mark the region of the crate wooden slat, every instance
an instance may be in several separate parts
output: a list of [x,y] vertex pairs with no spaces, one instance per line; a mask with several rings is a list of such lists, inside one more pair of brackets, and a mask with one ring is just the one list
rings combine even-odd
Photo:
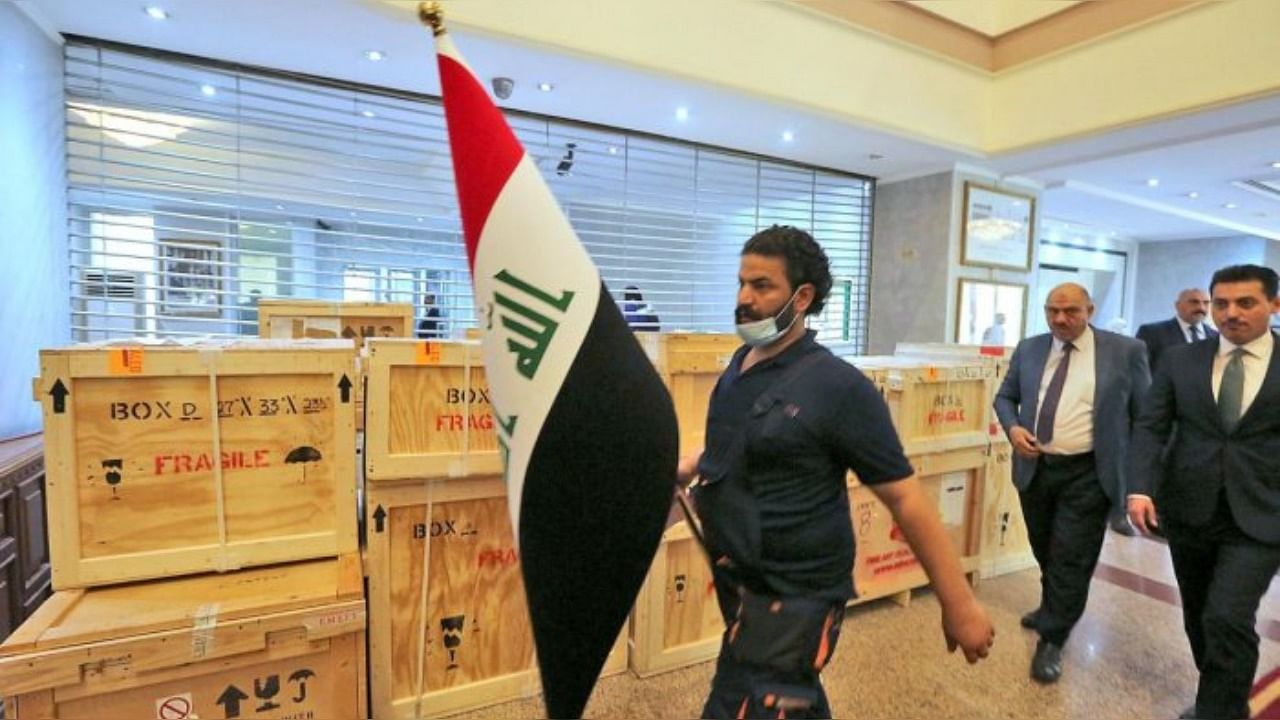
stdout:
[[366,364],[368,407],[366,441],[366,479],[371,483],[410,478],[486,476],[501,474],[502,464],[480,347],[477,342],[452,342],[376,339],[366,341]]
[[251,341],[208,346],[82,347],[41,351],[40,393],[48,452],[47,491],[53,586],[62,589],[338,555],[356,551],[353,389],[354,349],[343,341]]
[[[982,498],[988,464],[986,445],[908,457],[929,500],[937,507],[944,526],[960,558],[962,569],[971,574],[979,570],[980,558]],[[858,595],[856,602],[868,601],[927,585],[929,580],[894,521],[890,512],[867,487],[856,482],[856,476],[850,473],[850,509],[856,544],[854,582]]]
[[283,339],[315,338],[320,339],[348,338],[359,342],[366,337],[413,337],[415,333],[414,314],[412,303],[374,303],[263,299],[258,302],[259,334],[262,338]]
[[743,344],[736,335],[703,333],[635,333],[638,339],[672,396],[678,420],[680,436],[680,454],[685,455],[700,451],[705,442],[705,427],[709,398],[720,375],[728,365],[734,352]]
[[[413,718],[419,706],[424,717],[476,708],[533,695],[540,689],[518,555],[511,530],[504,485],[500,477],[383,482],[368,486],[366,502],[373,716],[382,720]],[[625,631],[603,669],[605,675],[620,672],[626,668]],[[426,565],[426,618],[422,617],[424,561]]]
[[922,360],[892,356],[866,356],[844,358],[859,369],[879,388],[889,407],[893,422],[906,452],[911,455],[975,446],[988,442],[991,386],[996,372],[990,366],[964,359],[938,359]]
[[[924,360],[963,360],[967,362],[976,362],[992,368],[994,374],[989,387],[988,403],[992,402],[1007,372],[1013,348],[1001,346],[964,345],[943,343],[898,343],[895,349],[895,356]],[[1003,439],[1004,435],[994,415],[994,411],[989,410],[988,433],[994,438]]]
[[983,577],[991,577],[1035,567],[1036,562],[1030,546],[1018,492],[1012,481],[1012,446],[1007,442],[993,442],[988,462],[987,489],[984,496],[982,548],[981,552]]
[[104,588],[57,592],[0,651],[0,682],[17,717],[72,719],[112,717],[234,717],[238,714],[269,718],[307,717],[358,718],[366,717],[364,629],[366,619],[357,555],[340,558]]

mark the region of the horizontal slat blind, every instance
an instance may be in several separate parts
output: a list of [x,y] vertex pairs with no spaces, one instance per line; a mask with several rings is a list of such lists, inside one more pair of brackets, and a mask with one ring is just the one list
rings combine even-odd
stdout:
[[[443,117],[439,101],[328,83],[77,40],[66,45],[66,88],[73,315],[73,329],[79,339],[256,334],[256,300],[261,297],[412,302],[421,318],[430,304],[438,308],[442,333],[459,337],[475,320]],[[866,331],[872,180],[671,140],[510,112],[508,119],[551,186],[617,299],[629,284],[640,288],[665,330],[731,331],[738,253],[750,234],[777,222],[813,231],[830,256],[837,280],[827,309],[813,321],[824,341],[850,352],[862,351]]]

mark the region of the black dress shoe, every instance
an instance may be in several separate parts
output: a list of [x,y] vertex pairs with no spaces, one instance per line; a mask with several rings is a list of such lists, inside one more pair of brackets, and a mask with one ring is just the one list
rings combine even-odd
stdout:
[[1042,638],[1038,643],[1031,665],[1031,675],[1034,680],[1043,683],[1054,683],[1059,679],[1062,670],[1061,661],[1061,647]]
[[1020,623],[1023,628],[1031,629],[1035,629],[1037,626],[1039,618],[1040,609],[1038,608],[1021,616]]
[[1109,525],[1112,530],[1117,533],[1129,537],[1134,537],[1137,533],[1130,523],[1126,515],[1122,514],[1115,514],[1109,520]]

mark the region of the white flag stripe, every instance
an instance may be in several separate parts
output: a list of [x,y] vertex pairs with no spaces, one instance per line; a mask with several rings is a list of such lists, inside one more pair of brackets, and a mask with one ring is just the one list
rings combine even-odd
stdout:
[[[559,323],[537,369],[537,382],[517,372],[516,356],[508,347],[508,338],[524,344],[529,341],[504,327],[503,318],[512,314],[503,307],[482,307],[482,347],[493,403],[502,419],[517,418],[513,436],[508,439],[507,490],[515,539],[519,538],[520,503],[524,479],[538,436],[592,323],[599,303],[601,277],[530,158],[525,155],[500,193],[484,225],[477,249],[473,274],[476,298],[491,298],[500,293],[555,319]],[[572,291],[573,297],[564,315],[554,308],[518,292],[494,277],[503,271],[555,297]]]

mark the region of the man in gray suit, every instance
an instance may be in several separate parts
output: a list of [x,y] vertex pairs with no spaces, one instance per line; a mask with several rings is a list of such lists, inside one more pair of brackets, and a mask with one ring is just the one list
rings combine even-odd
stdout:
[[1049,294],[1044,309],[1051,332],[1021,341],[993,405],[1015,452],[1013,471],[1033,552],[1042,572],[1040,607],[1021,618],[1024,627],[1037,630],[1040,636],[1031,667],[1032,678],[1043,683],[1055,682],[1061,674],[1061,649],[1085,609],[1089,585],[1104,539],[1109,509],[1124,495],[1124,473],[1131,426],[1150,381],[1145,346],[1136,340],[1090,327],[1094,307],[1086,289],[1072,282],[1055,287]]

